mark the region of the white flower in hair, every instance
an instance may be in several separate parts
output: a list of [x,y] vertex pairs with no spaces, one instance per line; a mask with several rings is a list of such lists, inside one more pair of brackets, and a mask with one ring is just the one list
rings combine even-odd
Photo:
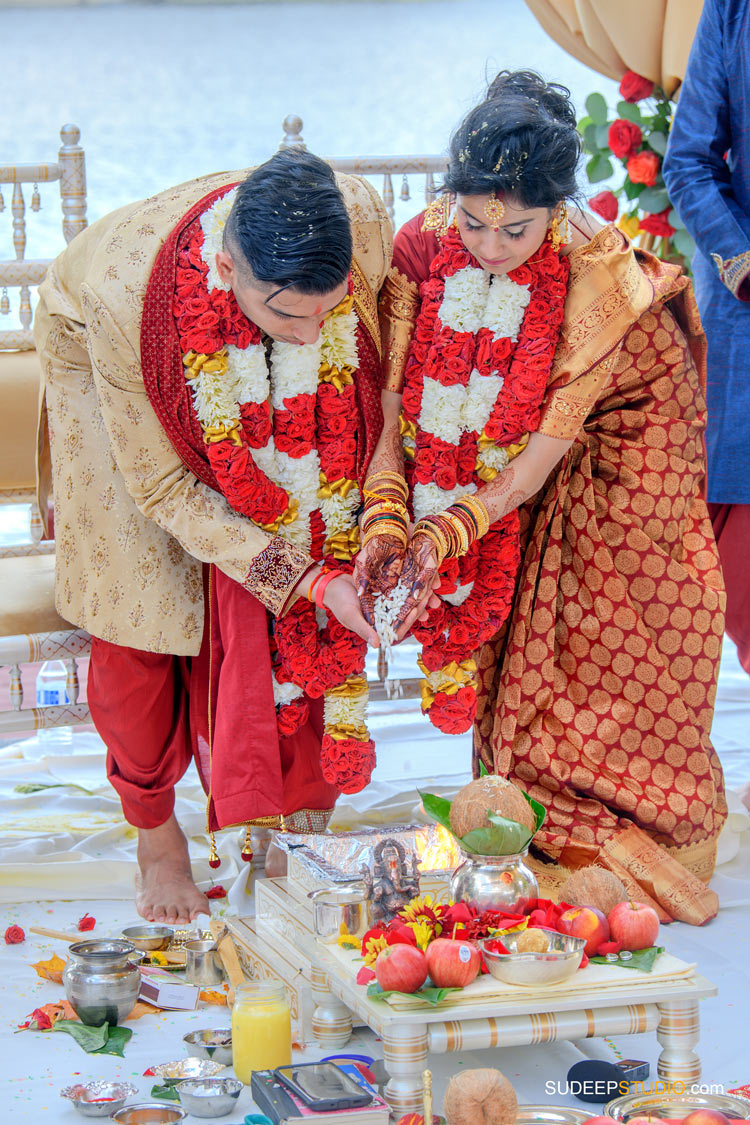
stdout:
[[230,287],[229,283],[223,281],[220,277],[216,268],[216,254],[223,249],[223,231],[235,200],[238,188],[233,188],[206,210],[200,217],[200,224],[204,234],[204,241],[201,251],[202,260],[208,267],[207,284],[209,293],[216,288],[228,291]]

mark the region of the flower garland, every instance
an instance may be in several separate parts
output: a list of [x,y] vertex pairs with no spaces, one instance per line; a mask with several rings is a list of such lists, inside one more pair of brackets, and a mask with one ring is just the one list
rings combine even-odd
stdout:
[[[203,431],[209,460],[220,489],[232,508],[265,529],[286,538],[323,563],[349,572],[359,543],[356,514],[361,500],[356,477],[358,414],[353,376],[358,364],[357,323],[351,292],[324,321],[318,342],[306,346],[274,341],[270,353],[270,372],[260,331],[240,310],[230,286],[220,278],[214,262],[237,189],[229,189],[186,228],[178,248],[174,313],[194,410]],[[324,698],[324,734],[320,760],[324,778],[346,792],[357,792],[367,784],[376,760],[365,722],[368,683],[363,675],[366,644],[325,611],[318,620],[314,606],[300,598],[284,616],[272,621],[273,687],[280,735],[290,736],[309,718],[305,695]]]
[[[451,226],[443,238],[428,279],[421,287],[422,302],[405,374],[401,427],[414,520],[439,512],[497,475],[522,448],[524,435],[535,430],[562,323],[570,263],[545,241],[529,260],[506,275],[490,275],[467,251],[456,228]],[[412,630],[422,644],[422,708],[436,727],[451,734],[469,729],[475,717],[477,694],[476,666],[470,654],[499,630],[509,614],[520,557],[518,514],[515,510],[497,522],[462,558],[445,560],[440,572],[440,606]]]

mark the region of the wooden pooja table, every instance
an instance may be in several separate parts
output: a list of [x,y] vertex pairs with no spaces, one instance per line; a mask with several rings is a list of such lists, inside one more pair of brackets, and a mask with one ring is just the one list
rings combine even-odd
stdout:
[[451,993],[435,1007],[417,997],[393,995],[387,1001],[367,996],[367,988],[355,982],[362,961],[357,952],[317,940],[312,929],[312,910],[306,882],[290,863],[290,879],[259,879],[256,884],[257,918],[230,922],[245,971],[254,978],[281,977],[288,985],[296,1039],[303,1043],[311,1038],[327,1053],[342,1049],[348,1041],[354,1023],[368,1025],[383,1041],[385,1067],[391,1077],[384,1094],[396,1115],[418,1110],[422,1103],[421,1082],[429,1054],[538,1044],[552,1041],[655,1031],[661,1047],[657,1072],[661,1079],[691,1084],[700,1080],[701,1066],[696,1049],[699,1038],[698,1000],[716,995],[717,989],[692,966],[665,952],[649,974],[619,966],[591,964],[565,983],[534,989],[505,985],[485,974],[464,989]]

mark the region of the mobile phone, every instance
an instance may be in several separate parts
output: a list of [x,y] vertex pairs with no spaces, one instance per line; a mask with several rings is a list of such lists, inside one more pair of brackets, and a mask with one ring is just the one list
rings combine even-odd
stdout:
[[372,1095],[335,1064],[327,1062],[301,1064],[278,1067],[273,1071],[279,1081],[314,1111],[332,1111],[363,1106],[372,1102]]

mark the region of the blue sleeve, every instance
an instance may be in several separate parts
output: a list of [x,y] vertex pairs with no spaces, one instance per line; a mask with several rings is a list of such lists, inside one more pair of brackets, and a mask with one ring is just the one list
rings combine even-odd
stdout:
[[723,156],[732,145],[727,69],[725,61],[724,23],[727,0],[705,0],[680,94],[663,168],[663,172],[670,199],[703,255],[713,261],[723,282],[736,296],[740,285],[750,271],[750,217],[740,208],[733,194],[730,169]]

